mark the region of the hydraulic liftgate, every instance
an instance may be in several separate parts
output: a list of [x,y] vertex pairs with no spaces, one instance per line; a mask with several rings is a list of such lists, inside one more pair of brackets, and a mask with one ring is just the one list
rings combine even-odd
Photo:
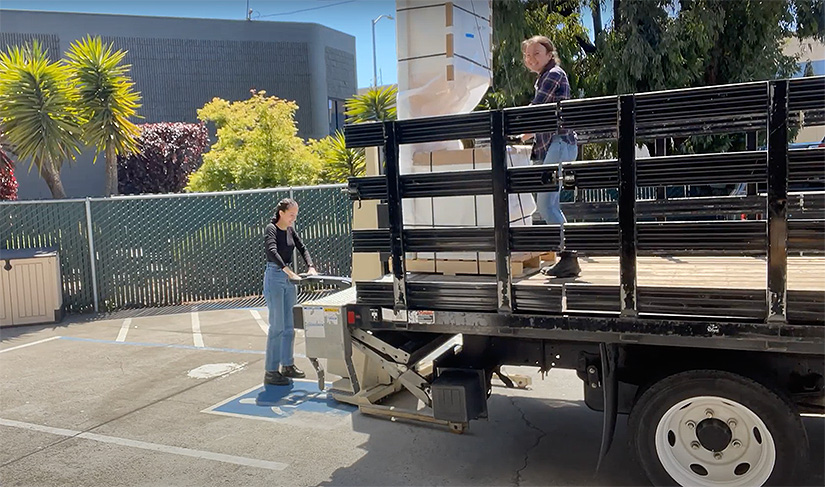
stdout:
[[[822,191],[789,192],[788,188],[825,182],[825,148],[788,150],[788,130],[795,125],[825,125],[825,76],[565,101],[555,104],[456,115],[345,126],[347,147],[383,146],[385,157],[384,176],[349,179],[351,199],[385,199],[389,215],[389,229],[353,231],[354,252],[390,252],[393,278],[358,282],[357,305],[405,310],[436,310],[435,323],[405,323],[406,330],[461,332],[473,321],[472,333],[579,339],[603,342],[626,340],[704,347],[773,349],[820,354],[824,337],[825,289],[788,289],[788,253],[822,256],[825,250],[825,197]],[[617,222],[565,224],[566,247],[586,254],[618,256],[619,285],[572,284],[523,285],[510,274],[510,252],[548,251],[560,245],[559,225],[509,227],[507,194],[558,191],[557,166],[505,167],[507,136],[557,130],[560,126],[576,131],[581,143],[617,141],[618,159],[562,163],[563,186],[572,189],[618,188]],[[640,255],[695,255],[765,256],[766,289],[701,288],[639,286],[637,276]],[[401,175],[399,171],[399,145],[471,138],[490,138],[492,169]],[[492,194],[495,227],[403,229],[402,199]],[[495,251],[496,278],[421,279],[405,271],[404,252],[442,252],[447,251]],[[734,133],[746,133],[748,151],[690,155],[665,155],[663,139]],[[748,196],[637,201],[637,187],[748,183]],[[675,213],[711,214],[716,211],[764,214],[763,220],[644,221],[655,212],[659,217]],[[656,140],[654,157],[635,160],[636,143],[643,140]],[[379,328],[385,325],[361,312],[357,326]],[[767,150],[756,150],[756,133],[766,131]],[[758,184],[767,188],[764,194],[755,192]]]

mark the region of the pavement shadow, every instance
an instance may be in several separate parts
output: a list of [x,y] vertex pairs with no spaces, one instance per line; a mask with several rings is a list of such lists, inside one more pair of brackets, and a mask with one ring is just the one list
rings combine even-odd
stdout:
[[626,433],[622,418],[613,447],[600,471],[596,473],[601,431],[601,414],[588,409],[583,402],[498,395],[494,394],[488,401],[489,419],[472,422],[468,431],[460,435],[449,432],[445,426],[426,425],[416,422],[391,421],[358,413],[353,414],[353,430],[370,435],[368,440],[359,447],[365,451],[362,458],[348,467],[337,469],[325,485],[334,486],[501,485],[616,485],[631,486],[647,483],[644,474],[629,456],[626,446]]
[[[583,402],[498,395],[493,395],[488,402],[490,419],[472,422],[469,431],[461,435],[451,433],[444,427],[415,422],[393,421],[357,413],[353,414],[353,430],[370,436],[360,447],[364,454],[357,462],[335,471],[324,485],[335,486],[502,485],[533,486],[566,485],[599,486],[625,486],[650,485],[644,473],[629,451],[626,416],[620,416],[613,445],[600,470],[596,472],[601,437],[602,414],[588,409]],[[823,486],[823,463],[817,460],[825,457],[825,418],[804,418],[811,445],[811,470],[802,485]]]

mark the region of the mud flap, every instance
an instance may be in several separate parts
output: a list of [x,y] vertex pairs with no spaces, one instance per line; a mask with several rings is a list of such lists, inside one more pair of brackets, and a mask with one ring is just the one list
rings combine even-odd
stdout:
[[600,343],[600,349],[601,371],[602,378],[601,382],[604,400],[603,425],[601,444],[596,471],[598,472],[606,455],[611,447],[615,432],[618,410],[618,379],[616,371],[618,364],[618,347],[614,344]]

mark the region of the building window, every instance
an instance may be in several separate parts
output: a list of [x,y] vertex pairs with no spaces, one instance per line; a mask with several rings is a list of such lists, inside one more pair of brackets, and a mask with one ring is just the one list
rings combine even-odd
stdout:
[[330,98],[328,101],[329,113],[329,133],[333,134],[338,130],[343,130],[345,122],[345,101],[343,100]]

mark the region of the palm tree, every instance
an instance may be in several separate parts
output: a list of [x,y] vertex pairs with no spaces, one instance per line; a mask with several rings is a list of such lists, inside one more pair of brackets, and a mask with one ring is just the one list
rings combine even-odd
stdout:
[[397,86],[388,86],[383,88],[379,87],[372,87],[367,92],[362,95],[357,95],[345,101],[347,120],[348,123],[359,123],[369,121],[382,121],[395,120],[397,116],[396,108]]
[[105,195],[114,195],[118,193],[117,156],[132,153],[137,149],[136,139],[139,134],[138,127],[129,119],[136,116],[136,111],[140,106],[140,94],[133,89],[134,84],[128,76],[130,65],[121,64],[127,52],[120,50],[114,51],[112,44],[104,45],[100,38],[88,36],[72,43],[66,55],[73,80],[77,85],[79,114],[83,121],[83,140],[87,144],[95,147],[97,154],[104,153],[106,162],[105,181]]
[[46,51],[36,39],[30,45],[9,47],[7,51],[0,53],[0,129],[20,160],[31,160],[31,166],[36,166],[54,198],[66,198],[60,176],[60,168],[65,160],[73,161],[79,152],[80,140],[80,130],[74,110],[74,98],[70,76],[63,63],[50,61]]
[[313,149],[321,158],[324,164],[322,172],[322,179],[327,182],[346,182],[349,177],[359,176],[363,176],[365,171],[365,154],[363,148],[353,149],[346,147],[345,139],[342,131],[338,131],[333,135],[329,136],[317,141],[313,145]]

